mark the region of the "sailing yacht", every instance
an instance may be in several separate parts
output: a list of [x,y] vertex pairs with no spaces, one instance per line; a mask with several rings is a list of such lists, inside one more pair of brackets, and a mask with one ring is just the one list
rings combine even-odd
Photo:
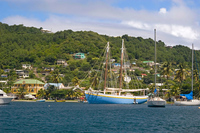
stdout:
[[192,43],[192,83],[191,84],[192,88],[190,93],[188,94],[180,94],[181,97],[186,97],[187,100],[185,101],[176,101],[176,100],[175,98],[174,104],[178,106],[199,106],[200,104],[200,100],[194,99],[193,98],[193,52],[194,54],[193,50],[194,52],[193,48],[194,50],[193,45]]
[[[165,107],[166,103],[166,101],[165,100],[161,98],[156,96],[157,97],[150,97],[147,102],[148,107]],[[154,34],[155,48],[155,89],[154,94],[158,93],[157,92],[156,85],[156,75],[157,71],[156,66],[156,29],[154,29]]]
[[[148,97],[149,96],[145,96],[145,90],[149,90],[147,89],[123,89],[122,86],[123,82],[122,81],[124,75],[124,77],[128,77],[127,76],[126,74],[123,75],[122,72],[126,72],[126,68],[124,58],[126,55],[125,56],[125,51],[124,40],[122,40],[121,56],[120,75],[117,79],[119,78],[119,85],[116,83],[114,84],[119,86],[117,87],[112,87],[107,85],[111,82],[111,79],[108,79],[108,69],[109,65],[111,68],[111,64],[109,64],[109,55],[110,51],[109,42],[107,44],[105,55],[106,55],[106,59],[104,69],[103,67],[104,73],[104,82],[103,91],[98,90],[94,90],[90,87],[91,88],[87,91],[85,91],[85,96],[88,102],[88,103],[93,104],[141,104],[146,102]],[[139,96],[135,96],[129,92],[136,92],[138,91],[143,92],[143,95]],[[125,79],[124,80],[125,82]]]

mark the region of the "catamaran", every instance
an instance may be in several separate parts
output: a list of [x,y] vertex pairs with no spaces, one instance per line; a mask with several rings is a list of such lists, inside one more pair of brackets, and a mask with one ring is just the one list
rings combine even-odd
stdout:
[[[120,84],[116,83],[113,84],[118,85],[118,87],[112,87],[108,85],[108,84],[113,81],[108,77],[108,72],[111,73],[112,69],[108,70],[108,67],[112,68],[111,67],[111,63],[109,63],[110,59],[109,60],[110,48],[109,43],[108,41],[105,54],[106,59],[104,63],[103,62],[104,66],[102,70],[104,70],[104,74],[102,74],[104,78],[104,83],[103,90],[99,89],[100,90],[93,90],[90,86],[89,90],[85,91],[85,96],[88,102],[88,103],[93,104],[141,104],[146,102],[148,97],[148,96],[145,95],[145,90],[148,90],[148,88],[142,89],[136,88],[138,89],[133,89],[123,88],[123,79],[127,84],[129,78],[126,73],[125,75],[123,72],[127,72],[126,68],[127,68],[126,62],[124,59],[124,57],[128,55],[125,54],[125,50],[124,41],[122,38],[121,56],[120,70],[119,76],[115,79],[119,79],[119,83]],[[133,94],[130,93],[137,92],[139,91],[143,93],[143,95],[138,96],[134,96]]]

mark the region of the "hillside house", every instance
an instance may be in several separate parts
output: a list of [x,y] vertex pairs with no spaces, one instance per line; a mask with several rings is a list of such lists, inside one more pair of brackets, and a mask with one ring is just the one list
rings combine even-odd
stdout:
[[50,74],[50,71],[41,71],[40,73],[44,76],[46,76]]
[[110,62],[113,62],[111,63],[115,62],[115,59],[110,59]]
[[75,55],[74,53],[74,58],[77,59],[84,59],[85,58],[85,54],[83,53],[76,53]]
[[7,78],[8,77],[7,74],[3,74],[2,73],[1,78]]
[[148,65],[149,66],[153,66],[154,65],[154,61],[143,61],[143,63]]
[[46,29],[41,29],[41,32],[44,33],[52,33],[52,32]]
[[140,76],[136,76],[137,78],[137,80],[142,80],[142,77]]
[[136,62],[132,62],[132,65],[135,66],[136,66]]
[[126,62],[125,64],[124,62],[123,68],[130,68],[131,66],[130,62]]
[[26,70],[16,70],[16,74],[21,78],[25,78],[29,77],[29,72]]
[[16,82],[15,82],[13,87],[11,87],[11,92],[16,94],[16,92],[17,94],[20,87],[25,87],[23,88],[27,91],[25,92],[28,93],[34,96],[36,96],[37,92],[41,89],[44,89],[44,83],[38,80],[34,79],[24,79],[20,80]]
[[53,67],[46,67],[45,66],[44,71],[50,71],[48,72],[53,71],[54,71],[55,68]]
[[117,73],[118,73],[118,70],[116,69],[112,69],[112,72]]
[[148,76],[145,74],[141,74],[142,78],[145,76]]
[[11,69],[4,69],[4,72],[7,73],[11,71]]
[[61,65],[66,66],[68,65],[66,61],[67,60],[62,59],[58,59],[57,61],[57,65]]
[[125,82],[129,83],[131,81],[131,77],[127,76],[125,76],[124,79]]
[[113,63],[112,65],[114,68],[122,66],[119,64],[121,63]]
[[25,69],[30,69],[31,71],[32,67],[30,64],[22,64],[22,68]]

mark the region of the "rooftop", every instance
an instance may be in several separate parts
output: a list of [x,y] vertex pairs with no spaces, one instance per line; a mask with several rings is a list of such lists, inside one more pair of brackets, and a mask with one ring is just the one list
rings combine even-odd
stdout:
[[44,84],[44,83],[36,79],[23,79],[21,80],[20,80],[14,83],[15,84]]

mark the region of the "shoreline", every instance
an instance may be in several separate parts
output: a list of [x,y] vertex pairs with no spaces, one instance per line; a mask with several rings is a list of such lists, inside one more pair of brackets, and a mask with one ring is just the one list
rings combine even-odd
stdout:
[[[37,100],[13,100],[10,102],[37,102]],[[56,102],[73,102],[74,103],[79,101],[77,100],[63,100],[65,101],[61,100],[63,101],[59,100]],[[45,102],[55,102],[55,100],[45,100]]]
[[[71,103],[69,102],[73,103],[77,103],[80,101],[78,100],[57,100],[57,102],[66,102]],[[13,100],[10,102],[37,102],[37,100]],[[174,103],[172,102],[166,102],[167,105],[174,105]],[[55,100],[45,100],[45,102],[55,102]]]

